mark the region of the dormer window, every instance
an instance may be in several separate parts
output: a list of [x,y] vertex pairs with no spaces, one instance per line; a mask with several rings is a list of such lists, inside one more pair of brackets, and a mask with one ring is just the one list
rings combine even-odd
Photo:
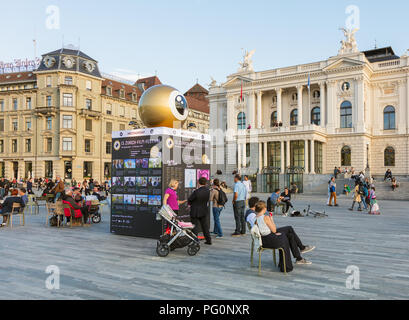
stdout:
[[137,99],[137,94],[136,93],[132,93],[132,100],[134,103]]
[[112,88],[111,87],[107,87],[106,89],[106,93],[108,96],[112,96]]
[[119,93],[120,93],[120,98],[123,99],[125,98],[125,92],[122,88]]

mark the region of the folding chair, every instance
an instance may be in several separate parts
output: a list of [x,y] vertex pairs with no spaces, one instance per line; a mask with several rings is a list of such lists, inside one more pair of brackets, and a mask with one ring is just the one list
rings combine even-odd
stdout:
[[39,206],[37,200],[36,202],[36,197],[33,195],[28,195],[28,201],[26,205],[26,207],[29,207],[30,209],[30,213],[32,216],[33,212],[33,206],[35,206],[35,213],[33,214],[38,215],[39,213]]
[[25,221],[24,208],[21,208],[21,205],[18,203],[13,203],[12,210],[9,216],[7,223],[9,225],[11,229],[13,225],[13,216],[16,215],[20,216],[20,225],[24,226],[25,225]]
[[258,273],[260,276],[261,272],[261,256],[262,252],[268,250],[272,250],[273,254],[273,257],[274,265],[277,266],[276,255],[276,250],[282,251],[283,257],[283,261],[284,273],[287,274],[285,260],[285,253],[283,248],[264,248],[262,245],[262,241],[258,226],[254,225],[251,229],[251,236],[252,240],[251,247],[251,258],[250,256],[251,263],[251,268],[253,265],[253,261],[254,247],[257,242],[258,244],[257,252],[259,253]]
[[49,225],[49,217],[51,217],[55,215],[56,205],[55,203],[46,202],[47,215],[46,216],[46,226]]
[[[66,210],[69,210],[70,214],[70,228],[72,228],[73,219],[75,219],[75,213],[71,210],[71,206],[68,204],[67,203],[63,203],[62,205],[63,211],[64,216],[66,216],[65,214]],[[81,221],[81,226],[84,226],[84,217],[82,214]]]

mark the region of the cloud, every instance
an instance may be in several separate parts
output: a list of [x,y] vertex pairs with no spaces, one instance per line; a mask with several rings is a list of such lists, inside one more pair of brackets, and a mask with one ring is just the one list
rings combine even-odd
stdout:
[[114,69],[110,74],[116,77],[124,79],[129,81],[136,82],[138,79],[152,76],[152,74],[148,73],[143,73],[132,70],[122,69]]

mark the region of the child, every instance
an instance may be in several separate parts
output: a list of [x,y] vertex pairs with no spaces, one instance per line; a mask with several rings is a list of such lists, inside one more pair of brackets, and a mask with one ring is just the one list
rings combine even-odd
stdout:
[[345,184],[344,187],[344,193],[348,196],[351,191],[349,185]]
[[375,187],[371,187],[371,190],[369,194],[370,200],[370,207],[369,214],[376,215],[380,215],[379,205],[377,204],[375,191]]

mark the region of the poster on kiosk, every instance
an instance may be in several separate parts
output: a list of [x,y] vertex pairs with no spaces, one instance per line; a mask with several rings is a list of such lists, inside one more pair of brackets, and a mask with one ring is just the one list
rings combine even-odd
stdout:
[[[176,179],[179,183],[178,194],[179,200],[186,200],[197,187],[198,179],[202,177],[210,179],[210,136],[202,133],[164,127],[154,127],[156,128],[138,129],[127,131],[114,132],[112,136],[113,154],[112,153],[111,224],[110,229],[113,234],[159,239],[163,231],[163,224],[158,212],[163,203],[163,197],[171,179]],[[185,221],[190,221],[188,205],[180,205],[179,218]]]

